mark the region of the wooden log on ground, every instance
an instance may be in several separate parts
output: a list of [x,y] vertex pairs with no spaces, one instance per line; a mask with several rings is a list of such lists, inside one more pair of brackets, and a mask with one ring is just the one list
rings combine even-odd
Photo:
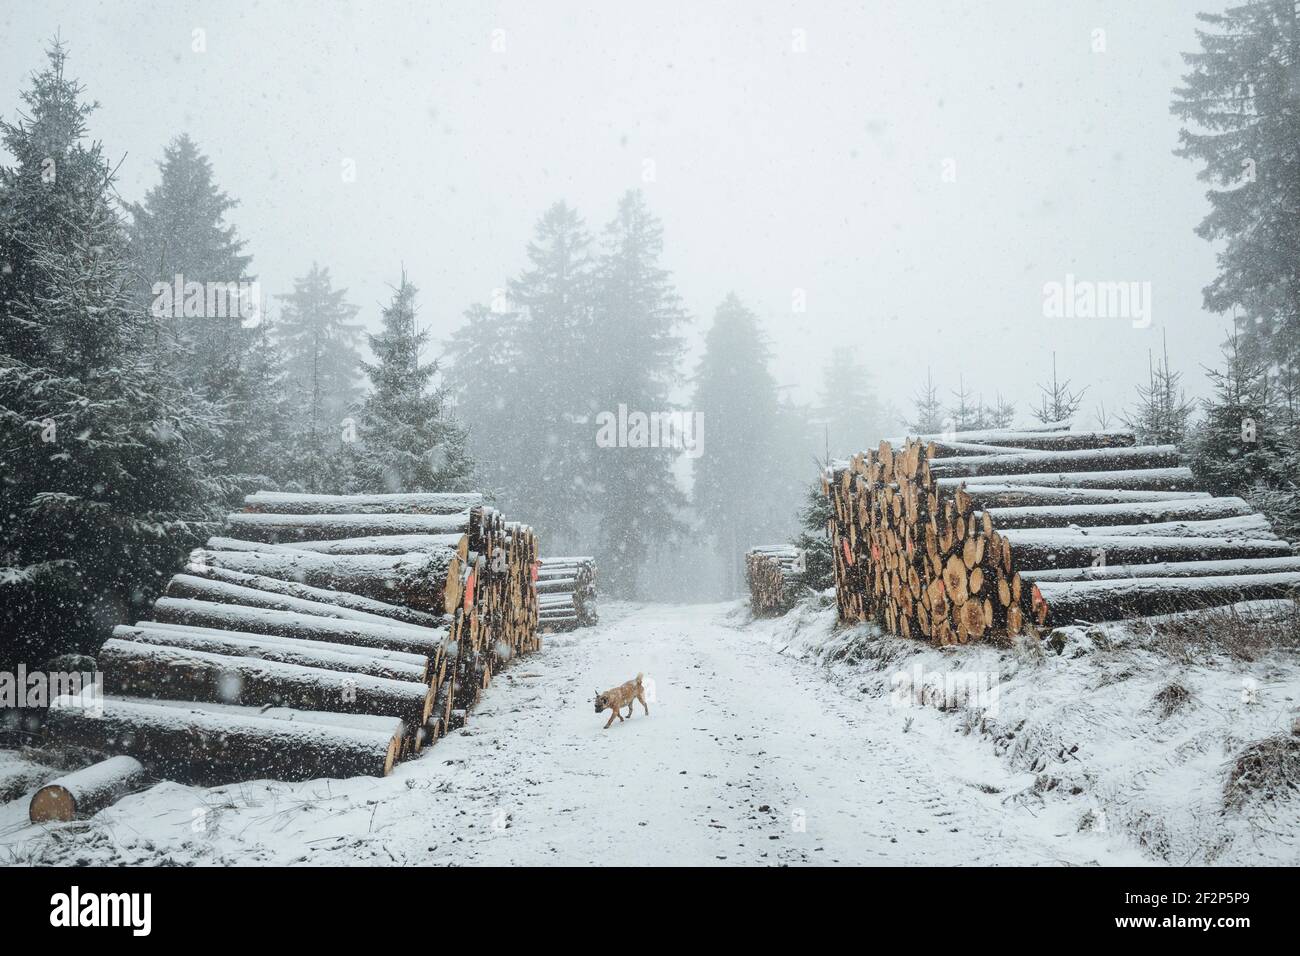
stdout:
[[964,489],[977,509],[1071,506],[1096,506],[1110,504],[1129,504],[1199,500],[1211,500],[1212,496],[1205,492],[1187,490],[1164,491],[1093,488],[1077,488],[1065,486],[1038,486],[989,482],[966,484]]
[[369,612],[339,606],[326,600],[309,600],[228,582],[220,579],[191,574],[179,574],[173,576],[165,591],[165,596],[180,599],[191,599],[220,604],[230,604],[292,612],[349,622],[359,622],[391,627],[407,627],[432,637],[444,633],[446,629],[445,619],[429,615],[423,615],[424,625]]
[[996,507],[986,509],[998,530],[1047,527],[1121,525],[1178,521],[1199,521],[1253,515],[1253,510],[1247,502],[1238,497],[1194,498],[1146,502],[1020,507]]
[[287,544],[315,540],[347,539],[365,536],[467,534],[471,528],[470,511],[447,515],[403,514],[287,514],[233,513],[228,518],[229,529],[243,540]]
[[1154,563],[1148,564],[1111,564],[1074,568],[1030,569],[1019,572],[1025,583],[1107,580],[1143,577],[1163,578],[1182,577],[1215,577],[1300,572],[1300,556]]
[[394,626],[366,622],[338,620],[294,612],[214,603],[189,599],[162,597],[155,602],[152,615],[155,621],[247,633],[275,635],[303,640],[352,645],[356,647],[396,651],[433,657],[446,639],[446,629],[417,629],[404,625]]
[[1074,534],[1083,537],[1191,537],[1266,540],[1277,540],[1268,521],[1261,515],[1253,513],[1234,517],[1205,520],[1154,522],[1122,525],[1076,526],[1065,526],[1013,529],[1004,529],[1004,533],[1021,532],[1028,534]]
[[387,733],[348,726],[285,720],[259,715],[252,707],[236,711],[164,705],[160,702],[105,698],[101,714],[83,706],[77,698],[60,698],[46,714],[44,732],[48,739],[105,753],[124,752],[135,757],[156,775],[183,781],[229,782],[267,777],[283,780],[304,780],[324,777],[385,776],[399,755],[401,739]]
[[1240,601],[1292,597],[1300,590],[1300,572],[1215,577],[1130,578],[1076,582],[1042,582],[1034,585],[1031,606],[1040,623],[1057,625],[1077,621],[1103,621],[1231,604]]
[[93,815],[139,787],[146,777],[144,766],[132,756],[118,755],[58,778],[36,791],[29,804],[29,818],[32,823],[63,822]]
[[943,477],[1002,476],[1054,471],[1067,472],[1141,470],[1176,467],[1180,466],[1180,455],[1174,445],[1142,446],[1064,451],[1024,451],[1008,454],[944,458],[931,462],[930,469],[932,476]]
[[223,655],[250,658],[398,680],[429,683],[432,664],[429,656],[376,649],[371,651],[351,645],[322,642],[260,634],[233,632],[216,629],[140,621],[135,625],[118,625],[112,632],[113,637],[131,642],[171,646]]
[[[234,585],[249,589],[330,606],[343,611],[353,611],[377,617],[424,627],[445,628],[445,619],[441,613],[431,613],[338,590],[315,587],[256,574],[247,573],[191,562],[185,569],[186,574]],[[231,600],[223,599],[222,603],[245,603],[255,606],[276,607],[271,604],[258,604],[245,600]],[[318,612],[294,606],[280,609],[312,613]],[[327,615],[361,620],[349,614]]]
[[1007,447],[1024,450],[1061,451],[1129,447],[1136,446],[1136,437],[1134,432],[1126,430],[1079,432],[1062,431],[1032,432],[1021,430],[985,430],[921,436],[922,442],[940,445],[947,442],[964,445],[978,445]]
[[1162,468],[1115,471],[1053,472],[1006,475],[980,475],[960,477],[937,477],[936,482],[940,489],[951,492],[964,484],[977,492],[980,484],[1003,484],[1102,489],[1108,491],[1122,490],[1167,491],[1194,491],[1195,478],[1187,467]]
[[411,493],[355,495],[306,494],[261,491],[244,497],[245,510],[251,512],[281,514],[416,514],[445,515],[463,512],[482,505],[482,495],[478,493]]
[[108,692],[115,695],[260,706],[282,706],[296,709],[393,716],[413,726],[422,725],[433,708],[433,691],[426,683],[402,681],[282,663],[109,638],[97,655]]
[[1010,543],[1017,567],[1048,568],[1079,568],[1099,563],[1136,565],[1170,561],[1193,561],[1277,557],[1288,556],[1291,548],[1285,542],[1273,540],[1238,540],[1210,538],[1149,537],[1118,537],[1086,536],[1069,532],[1029,530],[1008,530],[999,534]]
[[210,566],[335,590],[342,590],[387,603],[405,604],[426,612],[448,613],[457,605],[457,587],[447,583],[457,581],[460,558],[450,549],[396,556],[374,555],[321,555],[308,552],[218,552],[199,549],[191,554],[190,563]]
[[396,534],[313,541],[296,541],[291,545],[280,545],[276,547],[290,547],[297,550],[336,555],[358,555],[363,554],[398,555],[416,552],[433,551],[449,548],[454,550],[463,561],[468,553],[468,535],[461,533],[445,534]]

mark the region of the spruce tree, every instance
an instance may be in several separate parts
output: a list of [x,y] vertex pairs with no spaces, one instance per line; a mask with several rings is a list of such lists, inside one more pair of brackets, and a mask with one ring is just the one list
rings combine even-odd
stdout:
[[[621,405],[628,411],[646,415],[671,411],[670,392],[680,379],[678,365],[683,347],[677,329],[687,319],[668,272],[662,266],[663,230],[639,191],[630,191],[621,198],[616,215],[603,232],[603,247],[597,263],[593,329],[588,343],[588,414],[594,417],[618,415]],[[599,447],[593,453],[594,501],[597,511],[597,547],[602,563],[602,577],[612,595],[632,597],[640,591],[640,572],[653,550],[667,544],[684,526],[680,514],[686,502],[672,469],[679,450],[659,447]]]
[[[251,444],[267,397],[250,391],[246,376],[254,347],[261,306],[248,270],[251,259],[226,216],[238,205],[215,182],[211,163],[189,136],[182,133],[167,146],[159,166],[160,181],[146,193],[143,203],[129,204],[129,253],[139,280],[132,286],[134,303],[152,314],[157,359],[191,394],[187,400],[216,424],[210,444],[198,449],[214,471],[231,479],[235,493],[263,481],[266,462],[274,458],[278,450]],[[233,295],[209,299],[208,289],[219,286],[239,293],[244,282],[249,298]]]
[[1183,56],[1190,70],[1175,95],[1171,111],[1189,125],[1180,132],[1179,155],[1203,163],[1198,177],[1209,184],[1210,211],[1196,229],[1199,236],[1218,245],[1218,275],[1204,290],[1205,307],[1214,312],[1240,311],[1247,320],[1234,347],[1251,362],[1266,359],[1283,365],[1300,363],[1300,274],[1294,266],[1300,258],[1300,218],[1295,213],[1300,187],[1300,153],[1296,147],[1298,65],[1300,61],[1300,25],[1295,0],[1252,0],[1233,4],[1221,13],[1197,14],[1204,28],[1196,31],[1201,50]]
[[750,546],[764,543],[786,530],[781,527],[786,495],[780,481],[782,460],[789,451],[779,441],[779,406],[775,381],[769,368],[770,357],[757,318],[733,293],[718,306],[695,377],[695,389],[689,412],[699,415],[705,426],[698,456],[693,463],[693,505],[704,534],[712,540],[725,572],[724,585],[728,598],[740,592],[744,554]]
[[1284,433],[1271,419],[1267,364],[1247,354],[1240,334],[1233,332],[1223,349],[1223,363],[1220,368],[1207,370],[1214,394],[1203,402],[1204,419],[1197,428],[1191,451],[1191,466],[1204,487],[1216,495],[1239,495],[1281,487],[1286,479]]
[[[530,467],[517,450],[533,440],[527,433],[540,425],[532,415],[527,390],[520,386],[532,373],[520,347],[522,317],[514,311],[496,311],[481,303],[473,305],[464,312],[465,322],[451,336],[443,354],[449,363],[445,378],[456,409],[456,416],[468,429],[468,451],[476,464],[482,490],[491,493],[507,513],[528,514],[532,525],[537,520],[518,506],[524,495],[518,493]],[[544,539],[550,547],[554,540],[548,535]]]
[[832,511],[829,497],[824,493],[819,479],[807,490],[804,505],[799,515],[801,529],[792,541],[792,545],[803,550],[805,566],[799,582],[815,591],[821,591],[834,586],[834,570],[830,539],[827,530]]
[[945,419],[941,402],[938,396],[938,390],[933,381],[931,371],[928,367],[925,386],[914,396],[913,403],[914,408],[911,420],[907,422],[908,429],[914,434],[920,435],[940,433],[944,428]]
[[848,456],[878,442],[888,431],[887,415],[872,385],[872,374],[852,348],[842,348],[834,351],[824,369],[819,401],[823,418],[828,424],[831,454],[835,456]]
[[0,121],[0,138],[17,163],[0,171],[0,431],[0,664],[41,664],[51,655],[71,651],[94,652],[113,625],[140,615],[201,534],[197,522],[216,516],[210,504],[217,490],[201,471],[193,447],[203,428],[180,399],[166,368],[155,363],[146,315],[133,301],[125,230],[113,200],[113,175],[99,145],[85,142],[86,120],[96,105],[83,101],[83,88],[65,75],[66,49],[56,40],[23,98],[27,110],[14,122]]
[[519,365],[510,380],[498,382],[516,401],[512,401],[519,418],[508,450],[514,457],[511,467],[516,474],[511,505],[529,516],[545,539],[572,535],[590,497],[587,485],[594,447],[588,422],[590,361],[595,357],[586,350],[593,323],[594,267],[590,237],[579,214],[562,202],[556,202],[541,216],[527,250],[528,267],[508,285],[510,305],[520,313],[517,350]]
[[389,305],[383,310],[381,334],[367,336],[376,363],[362,365],[373,387],[359,410],[356,441],[344,445],[350,468],[349,490],[358,493],[443,492],[472,490],[472,464],[466,449],[466,433],[447,408],[447,388],[433,385],[438,363],[420,361],[430,333],[418,327],[415,303],[417,292],[404,273]]
[[1126,426],[1134,430],[1140,444],[1182,444],[1187,435],[1188,423],[1196,405],[1187,398],[1181,385],[1182,373],[1173,371],[1169,363],[1168,352],[1164,348],[1160,362],[1155,362],[1149,354],[1149,377],[1147,385],[1137,385],[1138,399],[1137,405],[1122,416]]
[[314,263],[305,276],[294,280],[294,293],[278,296],[282,306],[274,337],[282,353],[283,382],[288,408],[291,454],[295,467],[288,477],[294,485],[312,492],[336,492],[345,478],[340,448],[356,435],[355,408],[360,401],[361,325],[354,321],[359,309],[347,301],[347,290],[333,288],[329,270]]
[[1070,388],[1071,382],[1067,379],[1063,381],[1058,378],[1056,354],[1052,352],[1052,376],[1049,383],[1040,383],[1038,387],[1040,392],[1039,406],[1031,409],[1031,414],[1040,422],[1046,424],[1071,421],[1079,410],[1087,389],[1076,392]]

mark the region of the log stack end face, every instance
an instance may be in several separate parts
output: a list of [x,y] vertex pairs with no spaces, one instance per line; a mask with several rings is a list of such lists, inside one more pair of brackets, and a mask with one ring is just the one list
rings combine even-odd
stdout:
[[1077,433],[1060,428],[1025,432],[974,432],[891,441],[828,467],[822,479],[833,513],[829,523],[839,615],[844,622],[874,621],[891,634],[925,639],[939,645],[959,644],[1082,620],[1099,621],[1293,594],[1300,585],[1300,563],[1240,498],[1215,498],[1197,489],[1173,446],[1138,446],[1132,432]]

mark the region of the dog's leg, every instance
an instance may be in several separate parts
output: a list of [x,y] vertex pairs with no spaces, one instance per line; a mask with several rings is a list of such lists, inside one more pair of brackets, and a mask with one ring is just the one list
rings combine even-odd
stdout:
[[605,724],[603,729],[607,729],[609,728],[618,712],[617,708],[615,708],[606,724]]
[[[648,707],[645,700],[644,696],[642,694],[638,694],[638,699],[642,704],[646,715],[648,716]],[[632,705],[629,705],[630,710]]]
[[629,718],[633,715],[633,702],[629,700],[628,705],[629,710],[626,716]]

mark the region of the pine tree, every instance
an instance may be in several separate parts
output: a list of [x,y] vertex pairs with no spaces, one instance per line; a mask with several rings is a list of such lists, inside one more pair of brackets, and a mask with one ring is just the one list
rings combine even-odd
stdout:
[[1242,345],[1242,336],[1234,331],[1223,348],[1223,367],[1207,370],[1213,389],[1213,396],[1203,402],[1204,418],[1196,431],[1191,450],[1191,466],[1206,490],[1218,495],[1237,495],[1280,487],[1285,479],[1283,433],[1269,419],[1268,367],[1265,363],[1248,355]]
[[294,293],[278,296],[283,305],[274,337],[283,355],[283,377],[291,419],[291,457],[297,466],[290,477],[296,485],[312,492],[336,492],[344,478],[340,447],[355,435],[356,427],[353,412],[361,397],[359,377],[361,324],[354,322],[359,309],[347,301],[347,289],[333,289],[329,270],[313,263],[307,274],[294,280]]
[[[129,252],[141,279],[133,288],[138,306],[154,310],[160,339],[156,344],[162,360],[172,367],[175,377],[190,384],[200,398],[220,407],[233,398],[253,336],[242,322],[249,315],[239,315],[238,304],[259,308],[261,303],[226,302],[225,315],[211,315],[206,294],[200,309],[169,292],[163,298],[159,290],[185,289],[185,284],[236,284],[253,281],[247,270],[253,258],[243,254],[244,243],[235,237],[235,227],[226,223],[226,214],[239,205],[214,183],[211,163],[189,136],[182,133],[164,149],[159,166],[160,180],[144,197],[144,203],[130,203]],[[240,423],[231,423],[229,431],[238,431]]]
[[438,370],[437,362],[422,363],[421,356],[430,334],[417,326],[415,302],[417,291],[404,274],[390,304],[383,310],[381,334],[367,336],[376,362],[362,365],[372,385],[358,416],[356,442],[344,444],[351,471],[349,490],[359,493],[471,491],[473,466],[467,452],[465,432],[446,407],[447,390],[431,383]]
[[1181,131],[1178,155],[1204,163],[1198,178],[1212,185],[1207,194],[1211,209],[1196,230],[1202,238],[1222,245],[1218,257],[1219,274],[1204,291],[1205,307],[1217,313],[1239,308],[1248,320],[1234,348],[1252,361],[1268,358],[1283,365],[1300,362],[1300,275],[1294,265],[1300,258],[1300,218],[1294,214],[1300,189],[1300,153],[1295,149],[1297,65],[1300,61],[1300,21],[1294,0],[1253,0],[1236,4],[1217,14],[1197,14],[1205,29],[1197,31],[1201,51],[1183,56],[1190,69],[1176,93],[1171,111],[1189,125]]
[[828,427],[831,450],[834,455],[848,456],[879,442],[888,432],[888,417],[872,385],[871,373],[852,348],[835,349],[824,371],[819,399],[822,416]]
[[1081,406],[1087,387],[1077,393],[1070,388],[1070,380],[1058,380],[1056,355],[1053,351],[1052,356],[1052,377],[1049,384],[1039,384],[1040,400],[1039,407],[1031,410],[1032,415],[1043,424],[1072,421]]
[[[531,467],[517,451],[533,439],[527,433],[539,426],[532,413],[527,392],[520,384],[532,374],[520,347],[522,318],[517,312],[493,309],[477,303],[464,312],[466,322],[452,334],[444,352],[449,365],[445,378],[455,403],[457,418],[465,424],[469,432],[468,451],[476,464],[483,491],[492,493],[507,513],[528,514],[533,525],[537,520],[519,507],[515,493]],[[548,535],[544,539],[550,547],[554,539]]]
[[769,368],[770,357],[757,318],[733,293],[720,304],[705,340],[705,350],[697,370],[691,412],[700,416],[708,431],[693,465],[693,504],[704,533],[712,539],[725,572],[724,587],[729,598],[741,589],[743,554],[749,547],[778,535],[786,492],[778,480],[786,450],[779,442],[779,407],[776,384]]
[[1141,444],[1182,444],[1186,436],[1190,418],[1195,408],[1194,402],[1187,399],[1181,384],[1182,374],[1171,369],[1166,347],[1158,364],[1149,356],[1149,379],[1147,384],[1137,386],[1138,400],[1136,407],[1126,412],[1123,417],[1124,424],[1135,431]]
[[992,405],[986,407],[981,401],[981,417],[984,423],[983,427],[994,429],[1010,429],[1015,422],[1015,405],[1005,400],[1000,391],[995,393],[995,398]]
[[823,492],[819,480],[806,491],[805,504],[799,515],[801,530],[790,543],[804,551],[805,569],[800,578],[801,583],[815,591],[823,591],[834,586],[834,571],[830,540],[827,530],[832,511],[829,497]]
[[508,285],[510,305],[520,311],[518,351],[519,366],[510,381],[500,383],[510,390],[520,417],[509,452],[514,456],[511,466],[515,476],[511,505],[527,515],[545,539],[572,535],[589,498],[587,483],[594,447],[589,426],[589,355],[584,347],[592,332],[594,281],[591,239],[579,214],[562,202],[555,203],[541,217],[527,251],[529,266]]
[[[640,192],[630,190],[621,200],[614,218],[606,227],[596,271],[594,322],[588,348],[589,413],[595,417],[617,415],[620,407],[646,415],[671,410],[670,389],[679,381],[678,365],[683,347],[676,328],[687,319],[668,272],[660,264],[663,244],[661,224],[649,211]],[[672,470],[678,450],[652,447],[596,449],[592,466],[603,578],[614,596],[635,596],[640,589],[640,572],[652,550],[668,543],[683,527],[680,513],[686,502]]]
[[0,663],[42,663],[51,655],[71,651],[94,652],[113,625],[139,615],[199,537],[192,523],[216,517],[210,503],[218,490],[200,470],[193,443],[204,436],[203,425],[188,412],[165,368],[156,364],[145,314],[132,301],[125,229],[113,202],[113,176],[98,144],[85,143],[86,121],[96,104],[83,102],[83,88],[65,75],[66,50],[57,40],[47,53],[48,63],[22,95],[28,111],[14,123],[0,121],[0,137],[17,165],[0,170],[0,238],[4,264],[0,276]]
[[969,387],[964,383],[964,376],[959,376],[958,389],[952,392],[954,404],[949,407],[947,418],[952,431],[963,431],[979,429],[985,427],[982,417],[982,402],[978,401]]
[[934,434],[944,430],[944,416],[941,402],[938,396],[938,390],[933,381],[930,369],[928,367],[925,387],[914,396],[914,408],[912,419],[907,422],[908,430],[914,434]]

